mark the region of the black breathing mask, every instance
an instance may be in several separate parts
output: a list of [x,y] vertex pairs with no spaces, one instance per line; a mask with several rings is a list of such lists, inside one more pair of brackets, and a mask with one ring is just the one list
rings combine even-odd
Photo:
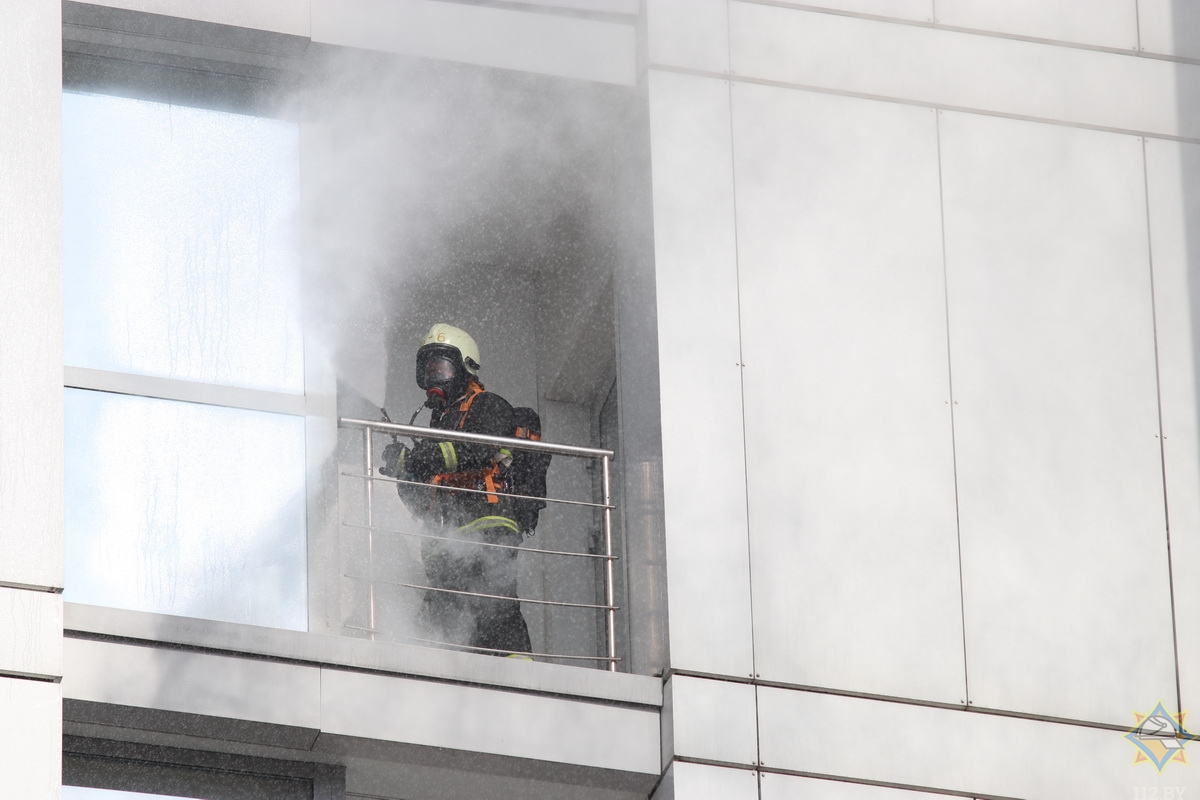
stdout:
[[440,409],[457,399],[466,391],[469,379],[469,374],[463,362],[461,354],[457,348],[442,343],[431,343],[420,348],[417,353],[416,364],[416,381],[418,386],[426,392],[427,397],[425,405],[431,408]]

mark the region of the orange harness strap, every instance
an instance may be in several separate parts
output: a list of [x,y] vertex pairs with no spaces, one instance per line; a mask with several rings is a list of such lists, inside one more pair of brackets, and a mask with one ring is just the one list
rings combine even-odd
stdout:
[[[431,480],[431,484],[465,488],[477,488],[481,481],[488,492],[487,503],[497,504],[500,500],[499,496],[493,493],[501,489],[497,479],[500,469],[499,461],[493,461],[492,465],[485,470],[463,471],[455,473],[442,473],[434,476]],[[460,417],[455,427],[464,431],[467,415],[475,399],[485,391],[480,383],[471,380],[468,389],[468,393],[459,405]]]
[[477,397],[485,391],[482,386],[476,381],[472,380],[468,386],[468,392],[459,406],[460,417],[456,425],[459,430],[465,430],[465,423],[471,406]]

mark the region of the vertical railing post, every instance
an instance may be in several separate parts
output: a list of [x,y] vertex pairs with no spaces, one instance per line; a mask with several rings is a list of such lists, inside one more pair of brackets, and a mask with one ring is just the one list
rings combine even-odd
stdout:
[[609,457],[606,455],[601,457],[602,476],[603,528],[605,552],[605,587],[606,623],[608,666],[609,671],[617,671],[616,648],[615,582],[614,577],[611,494]]
[[365,515],[367,528],[368,548],[368,583],[369,597],[368,626],[370,630],[370,637],[373,641],[376,637],[376,606],[374,572],[373,538],[374,534],[373,511],[373,488],[374,482],[371,478],[374,474],[372,432],[371,428],[363,428],[364,473],[367,477],[365,484]]

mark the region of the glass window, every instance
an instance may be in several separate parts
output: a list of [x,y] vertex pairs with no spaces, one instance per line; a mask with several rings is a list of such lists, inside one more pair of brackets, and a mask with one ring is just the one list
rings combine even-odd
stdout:
[[297,250],[292,244],[290,221],[298,194],[298,127],[283,121],[111,96],[64,93],[65,359],[67,365],[300,394],[303,390],[303,357],[295,282]]
[[97,392],[68,389],[65,396],[66,434],[65,491],[66,601],[300,630],[306,627],[306,577],[304,421],[301,417]]
[[305,418],[260,410],[303,407],[304,361],[297,288],[298,258],[290,223],[299,197],[298,126],[284,121],[112,96],[64,92],[65,362],[69,370],[66,396],[66,601],[300,630],[307,628]]

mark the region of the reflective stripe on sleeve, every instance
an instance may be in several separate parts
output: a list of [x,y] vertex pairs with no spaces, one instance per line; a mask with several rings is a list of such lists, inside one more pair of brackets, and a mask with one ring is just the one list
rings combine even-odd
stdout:
[[458,461],[456,451],[452,442],[438,442],[444,463],[446,472],[458,472]]

